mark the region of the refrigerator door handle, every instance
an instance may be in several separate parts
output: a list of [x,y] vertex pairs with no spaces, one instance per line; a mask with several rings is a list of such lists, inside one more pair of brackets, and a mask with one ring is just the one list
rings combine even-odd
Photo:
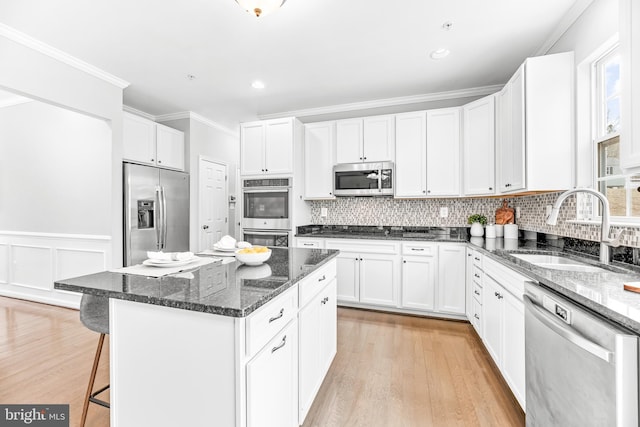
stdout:
[[155,192],[156,198],[156,207],[154,210],[154,222],[156,234],[156,248],[161,251],[162,247],[162,225],[164,221],[163,214],[162,199],[162,187],[156,186]]
[[161,245],[160,249],[165,249],[166,245],[167,235],[167,206],[166,199],[165,190],[162,185],[160,188],[161,199],[162,219],[161,225],[162,229],[161,238]]

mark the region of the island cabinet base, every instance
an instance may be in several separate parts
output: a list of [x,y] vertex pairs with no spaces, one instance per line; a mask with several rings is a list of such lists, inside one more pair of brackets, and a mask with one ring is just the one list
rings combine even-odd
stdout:
[[[116,299],[110,299],[110,365],[111,387],[111,427],[138,427],[142,426],[167,427],[183,426],[200,427],[234,426],[241,427],[264,426],[293,427],[298,425],[298,346],[297,321],[298,301],[297,284],[246,317],[237,318]],[[278,414],[272,421],[270,414]]]

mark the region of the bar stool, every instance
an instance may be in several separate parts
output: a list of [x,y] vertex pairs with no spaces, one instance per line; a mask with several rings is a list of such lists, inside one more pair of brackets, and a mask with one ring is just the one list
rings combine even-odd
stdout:
[[110,409],[110,404],[95,397],[108,389],[111,385],[107,385],[96,391],[93,391],[94,384],[104,340],[106,334],[109,334],[109,298],[107,297],[83,294],[80,305],[80,320],[87,328],[100,334],[97,348],[84,401],[80,427],[84,427],[86,420],[88,408],[90,402],[95,403]]

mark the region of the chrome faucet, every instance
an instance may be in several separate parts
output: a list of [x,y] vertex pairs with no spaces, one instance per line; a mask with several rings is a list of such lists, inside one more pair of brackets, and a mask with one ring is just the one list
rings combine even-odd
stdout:
[[557,199],[549,215],[546,219],[546,223],[550,225],[556,225],[560,207],[565,200],[571,195],[577,193],[586,193],[597,197],[600,201],[602,205],[602,214],[600,244],[600,262],[606,264],[610,264],[610,251],[609,246],[616,247],[620,245],[620,236],[622,232],[618,233],[615,237],[610,238],[610,212],[609,203],[605,195],[598,191],[588,188],[576,188],[562,193]]

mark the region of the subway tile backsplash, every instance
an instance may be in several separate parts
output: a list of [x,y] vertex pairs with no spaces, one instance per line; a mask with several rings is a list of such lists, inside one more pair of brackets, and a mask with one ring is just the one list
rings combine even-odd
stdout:
[[[332,200],[308,202],[311,208],[311,222],[315,224],[330,225],[399,226],[445,226],[454,227],[467,226],[467,217],[472,214],[484,214],[491,223],[495,220],[495,212],[502,204],[502,200],[508,200],[510,208],[520,207],[520,218],[515,220],[520,229],[586,240],[599,241],[600,235],[600,225],[567,223],[566,220],[576,220],[576,199],[573,195],[565,201],[561,209],[557,226],[546,225],[546,206],[554,203],[560,193],[546,193],[535,195],[499,198],[463,198],[421,199],[411,200],[407,199],[352,197],[343,197]],[[612,233],[623,232],[621,245],[640,248],[640,224],[639,227],[612,227]],[[580,200],[580,213],[589,207],[584,205],[590,202],[590,198]],[[448,216],[444,218],[439,215],[442,207],[448,208]],[[327,208],[327,218],[320,217],[321,208]]]

